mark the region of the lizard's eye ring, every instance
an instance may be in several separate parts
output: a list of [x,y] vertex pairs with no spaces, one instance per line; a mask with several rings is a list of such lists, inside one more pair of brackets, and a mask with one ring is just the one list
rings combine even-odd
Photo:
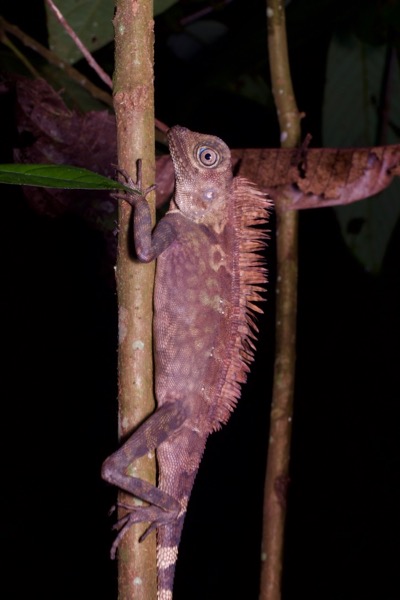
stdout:
[[220,161],[220,156],[218,152],[214,149],[210,147],[204,146],[200,146],[197,150],[197,158],[201,165],[208,168],[212,168],[216,166]]

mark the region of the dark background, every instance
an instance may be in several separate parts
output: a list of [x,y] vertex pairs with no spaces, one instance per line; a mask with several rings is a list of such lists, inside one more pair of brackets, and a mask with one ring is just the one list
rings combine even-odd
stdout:
[[[7,598],[116,598],[116,568],[107,555],[112,537],[107,513],[116,493],[100,480],[100,464],[117,445],[116,326],[117,305],[104,236],[73,215],[51,220],[30,209],[19,189],[2,186],[2,356],[3,368],[2,436],[2,511],[3,583]],[[372,276],[352,255],[341,236],[333,209],[300,212],[300,243],[297,376],[282,599],[335,600],[396,600],[400,598],[399,565],[399,422],[400,391],[399,368],[400,232],[397,224],[387,248],[381,271]],[[259,321],[261,332],[257,358],[238,407],[226,428],[210,438],[193,493],[180,549],[174,599],[257,599],[258,593],[262,499],[274,346],[274,216],[267,256],[271,281],[264,315]],[[180,33],[177,19],[196,10],[185,1],[156,20],[156,111],[158,119],[219,135],[233,147],[266,147],[280,144],[274,110],[241,96],[236,72],[245,64],[268,79],[264,1],[232,2],[213,17],[226,24],[228,33],[217,44],[202,48],[189,60],[178,59],[170,50],[171,35]],[[327,51],[332,31],[339,26],[359,31],[361,22],[368,21],[370,35],[387,36],[388,24],[378,20],[387,2],[297,1],[288,6],[288,27],[294,83],[299,109],[305,112],[304,133],[312,132],[315,147],[321,142],[321,108]],[[7,9],[7,18],[41,39],[46,34],[41,3],[33,2],[21,12],[18,1]],[[14,133],[11,99],[1,97],[2,162],[10,162]],[[235,83],[225,89],[214,82],[223,76]]]

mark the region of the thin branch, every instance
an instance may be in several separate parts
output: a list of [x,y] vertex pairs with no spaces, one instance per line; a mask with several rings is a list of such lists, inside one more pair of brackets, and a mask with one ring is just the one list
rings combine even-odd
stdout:
[[[81,73],[58,56],[25,33],[16,26],[8,22],[0,16],[0,40],[9,47],[30,72],[36,77],[41,77],[38,72],[5,34],[5,32],[8,32],[18,39],[26,46],[30,48],[49,62],[65,72],[69,77],[84,88],[95,98],[109,106],[113,106],[113,101],[111,95],[97,87]],[[157,141],[167,146],[166,135],[169,127],[160,120],[155,119],[155,127],[160,133],[155,132]]]
[[[95,98],[110,106],[113,104],[111,96],[92,83],[81,73],[73,67],[69,65],[54,53],[46,48],[21,30],[16,26],[6,21],[4,18],[0,17],[0,29],[4,30],[20,40],[23,44],[31,49],[64,72],[73,80],[85,89]],[[16,54],[21,61],[25,63],[19,54]]]
[[83,43],[67,21],[56,5],[54,4],[53,0],[46,0],[46,2],[60,24],[73,41],[80,51],[88,63],[104,83],[112,90],[112,81],[109,76],[96,61],[88,49]]
[[182,18],[180,21],[181,26],[185,26],[194,22],[206,16],[211,13],[222,9],[226,5],[230,4],[233,0],[222,0],[214,5],[207,6],[187,16]]
[[36,78],[40,78],[40,74],[37,70],[27,58],[17,47],[10,39],[6,34],[4,29],[2,28],[0,22],[0,41],[11,50],[14,54],[21,62],[30,73]]
[[[117,0],[114,21],[115,45],[114,102],[117,125],[118,147],[118,165],[132,174],[138,159],[143,159],[143,187],[148,187],[155,182],[153,62],[153,0],[143,0],[136,2],[129,0]],[[154,409],[152,355],[152,303],[154,276],[154,263],[144,264],[133,259],[131,252],[131,211],[128,203],[121,203],[119,211],[119,234],[117,268],[116,272],[118,297],[120,330],[119,351],[119,435],[125,439]],[[119,582],[119,600],[154,600],[156,596],[156,554],[155,534],[150,535],[140,544],[139,539],[149,524],[141,524],[134,526],[127,532],[118,549]],[[134,476],[155,483],[155,457],[145,456],[135,462]],[[152,192],[148,197],[155,217],[155,196]],[[120,493],[119,501],[127,503],[127,495]]]
[[157,119],[155,119],[155,126],[163,133],[167,133],[169,127],[161,121]]
[[[275,201],[277,216],[277,271],[276,354],[273,390],[263,516],[262,564],[260,600],[281,600],[281,580],[283,553],[284,528],[286,512],[286,492],[289,479],[289,466],[295,363],[296,317],[297,293],[297,232],[298,218],[297,211],[288,212],[281,208],[282,199],[276,196]],[[281,133],[281,145],[286,148],[298,146],[300,139],[300,117],[296,104],[290,76],[286,35],[284,5],[283,0],[267,0],[268,38],[269,58],[273,92],[277,109]]]

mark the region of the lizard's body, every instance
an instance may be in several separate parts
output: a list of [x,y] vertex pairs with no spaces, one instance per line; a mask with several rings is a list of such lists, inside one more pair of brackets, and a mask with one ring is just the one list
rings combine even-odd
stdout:
[[[265,269],[257,252],[264,244],[265,233],[251,226],[266,222],[269,202],[253,185],[241,178],[232,178],[229,148],[218,138],[194,133],[178,126],[169,131],[169,143],[175,169],[176,185],[175,195],[168,212],[152,233],[148,208],[144,197],[133,201],[135,213],[134,231],[136,251],[140,260],[148,261],[158,257],[154,297],[154,349],[157,410],[131,437],[122,448],[106,460],[103,467],[103,478],[149,503],[148,507],[134,507],[122,523],[122,534],[133,522],[150,521],[152,527],[157,527],[158,600],[171,600],[173,580],[179,542],[187,505],[208,435],[227,420],[240,394],[240,383],[244,382],[253,354],[254,323],[252,317],[253,310],[260,310],[252,302],[259,300],[266,279]],[[124,474],[131,461],[156,447],[159,470],[158,488]]]

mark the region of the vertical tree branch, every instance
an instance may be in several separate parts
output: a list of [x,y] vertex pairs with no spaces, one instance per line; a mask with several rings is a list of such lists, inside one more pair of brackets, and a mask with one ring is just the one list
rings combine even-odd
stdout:
[[[284,530],[286,511],[286,490],[288,482],[295,367],[296,314],[297,298],[297,228],[298,218],[297,211],[286,211],[284,197],[275,197],[277,219],[277,278],[276,353],[268,455],[264,497],[261,583],[260,600],[281,600],[281,582]],[[273,92],[281,130],[281,146],[286,147],[295,147],[300,141],[300,117],[296,104],[290,75],[285,25],[284,0],[267,0],[268,38],[269,58]]]
[[[137,158],[143,159],[143,184],[145,188],[155,182],[154,134],[153,53],[153,0],[117,0],[114,20],[116,52],[116,64],[114,76],[114,101],[117,123],[118,147],[118,165],[135,176]],[[119,214],[119,234],[117,268],[116,273],[119,310],[119,430],[120,438],[126,438],[132,430],[154,410],[152,356],[152,299],[154,276],[154,263],[142,264],[132,258],[131,208],[125,203],[121,203]],[[148,536],[144,542],[139,542],[140,536],[146,528],[146,524],[139,524],[132,527],[121,542],[118,552],[119,566],[119,600],[153,600],[156,596],[155,534]],[[144,457],[136,462],[131,474],[155,483],[155,457]],[[132,498],[120,493],[121,502],[132,503]],[[154,212],[154,194],[149,199]]]

